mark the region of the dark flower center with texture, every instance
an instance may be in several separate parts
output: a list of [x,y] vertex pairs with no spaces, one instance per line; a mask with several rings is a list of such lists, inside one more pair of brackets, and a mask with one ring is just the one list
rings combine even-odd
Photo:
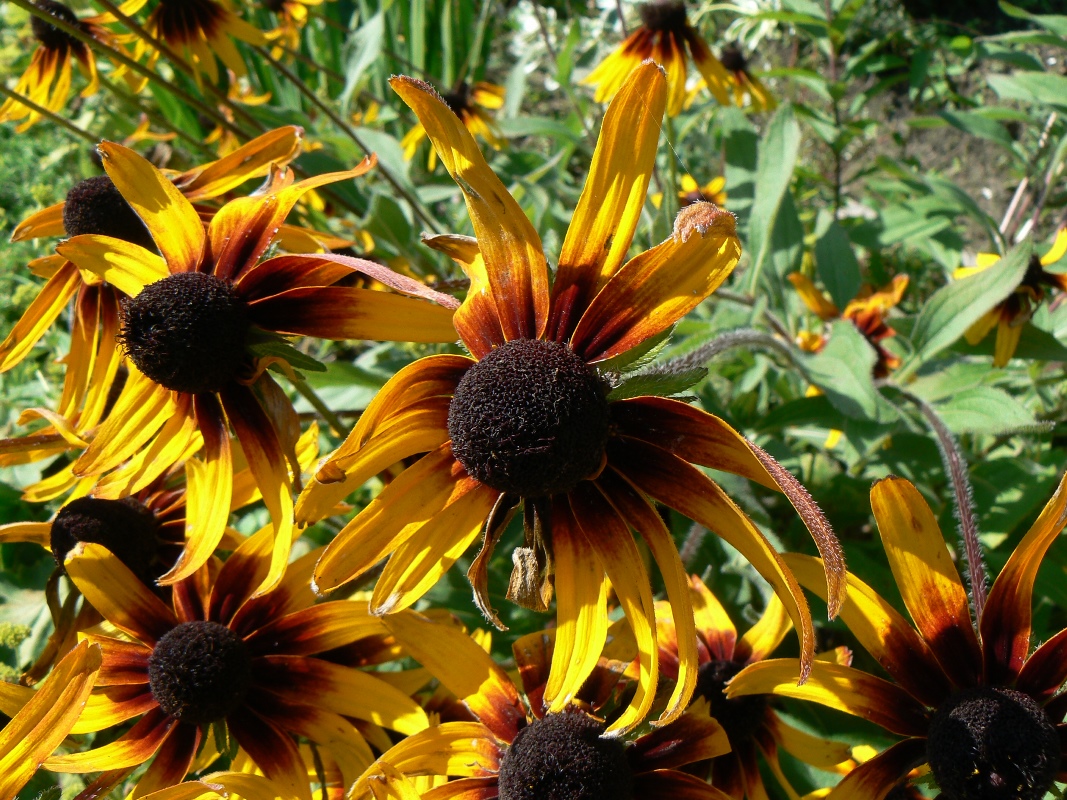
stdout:
[[[47,50],[61,51],[82,47],[81,43],[69,34],[34,14],[31,18],[31,29],[34,36]],[[55,0],[36,0],[35,5],[62,22],[80,29],[81,25],[77,16],[69,7]]]
[[158,641],[149,659],[148,669],[150,689],[161,710],[172,717],[193,724],[205,724],[221,720],[240,706],[246,694],[251,674],[251,659],[245,644],[233,631],[221,624],[209,621],[192,621],[179,624]]
[[501,345],[471,367],[460,381],[449,409],[448,427],[454,455],[472,477],[494,489],[523,497],[539,497],[568,492],[581,481],[595,475],[601,468],[610,425],[605,386],[596,371],[563,343],[518,338]]
[[161,37],[170,44],[183,44],[197,41],[201,35],[209,41],[215,37],[226,13],[223,7],[213,0],[163,0],[154,12]]
[[663,2],[655,2],[638,5],[638,11],[644,27],[652,32],[680,32],[685,30],[687,26],[686,10],[684,3],[677,0],[667,0]]
[[724,693],[725,685],[746,665],[728,660],[713,660],[702,664],[699,668],[694,696],[702,696],[710,702],[710,713],[722,726],[731,742],[738,743],[751,740],[765,720],[767,705],[767,695],[744,695],[733,698],[727,698]]
[[502,758],[499,770],[499,800],[630,800],[633,795],[633,775],[626,756],[623,742],[619,738],[603,737],[604,725],[583,713],[548,714],[521,730]]
[[89,178],[76,184],[67,194],[63,209],[64,228],[68,236],[87,234],[104,235],[124,240],[155,251],[155,245],[147,228],[107,175]]
[[1029,695],[1009,689],[983,687],[957,693],[938,708],[931,721],[927,742],[927,756],[931,769],[945,800],[1040,800],[1052,786],[1061,764],[1061,748],[1055,727],[1042,707]]
[[134,499],[113,500],[84,497],[73,500],[59,511],[52,523],[50,534],[50,548],[58,565],[62,566],[67,555],[79,542],[99,544],[107,548],[143,582],[151,586],[158,575],[153,566],[158,550],[158,526],[154,513]]
[[733,72],[743,72],[747,71],[747,60],[742,53],[740,49],[733,45],[727,45],[722,49],[720,61],[726,70]]
[[463,112],[469,110],[471,105],[470,92],[470,86],[465,82],[461,82],[457,88],[452,92],[442,93],[441,98],[448,107],[458,116]]
[[138,369],[153,381],[171,390],[186,393],[216,392],[240,376],[247,364],[248,356],[245,341],[249,326],[247,306],[238,296],[229,282],[205,273],[187,272],[171,275],[144,288],[141,293],[124,303],[121,339],[126,351]]
[[281,13],[284,7],[285,0],[262,0],[262,5],[269,10],[277,14]]

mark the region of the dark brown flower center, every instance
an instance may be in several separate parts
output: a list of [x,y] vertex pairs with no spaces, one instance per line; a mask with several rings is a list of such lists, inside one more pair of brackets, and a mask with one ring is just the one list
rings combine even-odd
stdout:
[[137,296],[126,301],[123,307],[122,341],[127,353],[139,370],[153,381],[169,389],[186,393],[216,392],[239,377],[247,366],[248,356],[245,341],[249,328],[247,307],[229,282],[205,273],[187,272],[174,274],[147,286]]
[[722,726],[731,742],[736,745],[742,742],[751,740],[765,720],[767,705],[767,695],[745,695],[732,698],[727,698],[724,692],[726,685],[745,665],[729,660],[712,660],[701,665],[698,671],[697,683],[694,695],[706,698],[710,704],[710,713]]
[[449,409],[448,425],[454,455],[472,477],[492,488],[522,497],[539,497],[567,492],[600,469],[608,436],[608,406],[605,387],[597,372],[563,343],[522,339],[506,342],[470,368],[459,383]]
[[602,736],[605,726],[581,712],[550,714],[521,730],[502,758],[499,770],[499,800],[630,800],[633,795],[633,777],[621,739]]
[[109,236],[133,243],[154,251],[155,245],[147,228],[107,175],[89,178],[76,184],[67,194],[63,209],[64,227],[68,236],[92,234]]
[[57,564],[62,567],[67,554],[79,542],[100,544],[108,549],[146,585],[153,585],[160,572],[154,566],[158,550],[158,525],[155,517],[149,509],[134,499],[110,500],[85,497],[73,500],[59,511],[52,523],[50,534],[50,547]]
[[205,724],[221,720],[240,706],[247,692],[251,671],[251,659],[245,643],[232,630],[221,624],[209,621],[193,621],[179,624],[158,641],[149,659],[148,673],[151,693],[163,712],[181,721],[196,724]]
[[652,32],[669,32],[682,33],[687,27],[687,22],[685,4],[679,0],[666,0],[658,2],[654,2],[638,5],[638,11],[644,27]]
[[945,800],[1040,800],[1052,786],[1059,769],[1061,758],[1059,741],[1055,727],[1041,706],[1030,696],[1016,690],[983,687],[959,692],[938,708],[931,721],[927,743],[927,755],[931,769]]
[[[34,36],[46,49],[64,52],[70,49],[78,48],[82,46],[80,42],[69,34],[34,14],[31,18],[31,29]],[[69,7],[55,0],[36,0],[35,5],[60,21],[80,29],[81,25],[79,19]]]
[[162,0],[155,12],[160,35],[168,43],[180,45],[197,41],[202,35],[209,41],[215,37],[225,16],[225,9],[213,0]]
[[733,45],[727,45],[722,49],[720,61],[727,70],[733,72],[743,72],[747,70],[747,60],[744,56],[739,48]]
[[469,110],[471,105],[470,92],[470,86],[465,82],[461,82],[455,90],[451,92],[441,94],[441,98],[445,103],[457,116],[461,116],[462,112]]

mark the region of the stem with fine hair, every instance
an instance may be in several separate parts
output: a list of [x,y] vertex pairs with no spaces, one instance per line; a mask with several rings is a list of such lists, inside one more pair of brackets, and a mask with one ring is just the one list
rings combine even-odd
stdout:
[[728,350],[740,347],[758,348],[774,351],[782,355],[810,382],[810,376],[798,353],[792,346],[773,335],[755,329],[743,328],[724,333],[686,354],[646,371],[652,374],[672,374],[704,365],[713,358]]
[[962,452],[956,440],[934,408],[922,398],[896,385],[891,384],[902,396],[917,407],[935,436],[946,474],[950,481],[953,491],[955,515],[957,519],[959,535],[963,546],[976,624],[980,623],[987,596],[987,577],[973,504],[973,491],[967,472],[967,466]]

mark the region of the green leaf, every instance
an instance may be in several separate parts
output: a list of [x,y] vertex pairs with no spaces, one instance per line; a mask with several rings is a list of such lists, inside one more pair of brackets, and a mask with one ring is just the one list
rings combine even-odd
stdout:
[[1042,430],[1048,427],[1038,422],[1029,411],[1004,390],[983,386],[962,390],[947,401],[936,406],[939,413],[946,426],[955,433],[1003,434],[1009,432]]
[[792,105],[782,104],[768,125],[767,133],[760,144],[756,179],[755,198],[753,204],[748,234],[748,251],[752,256],[752,264],[745,277],[745,289],[750,293],[754,293],[765,261],[771,254],[774,226],[785,194],[788,190],[797,158],[800,141],[800,131]]
[[821,209],[816,224],[816,240],[814,252],[819,276],[838,308],[843,309],[858,293],[862,282],[859,264],[846,231],[833,217],[829,211]]
[[651,372],[636,374],[626,380],[609,393],[608,400],[613,401],[642,396],[659,396],[663,397],[677,395],[687,390],[699,382],[709,373],[705,367],[691,367],[671,372]]
[[927,302],[920,314],[913,331],[913,338],[917,361],[925,360],[955,342],[973,324],[1013,292],[1025,275],[1032,251],[1031,241],[1027,239],[1009,252],[1007,256],[982,272],[962,280],[954,281],[938,290]]
[[1015,5],[1002,0],[999,4],[1002,11],[1012,17],[1032,21],[1059,36],[1067,38],[1067,16],[1059,15],[1044,15],[1031,13]]
[[347,44],[349,55],[344,71],[345,79],[345,86],[338,100],[344,113],[347,115],[351,99],[367,69],[379,59],[385,39],[384,9],[373,16],[353,34],[348,39]]
[[[1067,361],[1067,347],[1051,333],[1028,322],[1023,329],[1013,358],[1048,361]],[[960,354],[990,356],[994,355],[996,337],[994,331],[974,347],[965,341],[957,342],[953,349]]]
[[285,361],[296,370],[315,372],[322,372],[326,370],[326,366],[321,362],[295,348],[287,339],[271,334],[264,334],[260,339],[249,344],[248,349],[258,358],[278,357]]
[[806,365],[811,381],[822,390],[832,405],[840,412],[848,417],[881,420],[893,416],[892,408],[874,387],[871,373],[878,358],[873,347],[851,322],[839,321],[832,325],[828,343],[821,352],[809,358]]
[[939,111],[938,116],[954,127],[976,137],[987,139],[1014,151],[1015,143],[1007,129],[998,122],[982,114],[970,112]]
[[718,112],[718,117],[722,130],[725,165],[724,177],[729,188],[729,209],[737,215],[739,231],[743,234],[747,229],[754,196],[758,158],[758,138],[755,128],[739,109],[730,106]]
[[1012,75],[990,75],[986,78],[989,84],[1000,97],[1067,108],[1067,77],[1045,72],[1017,72]]

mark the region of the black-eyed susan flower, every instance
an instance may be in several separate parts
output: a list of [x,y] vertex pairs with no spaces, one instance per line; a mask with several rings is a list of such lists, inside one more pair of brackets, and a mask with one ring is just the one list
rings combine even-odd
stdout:
[[0,732],[0,797],[14,798],[41,765],[56,749],[73,728],[87,700],[101,665],[101,648],[84,641],[73,649],[57,664],[55,669],[36,691],[22,687],[12,687],[17,691],[3,693],[0,702],[4,710],[12,712],[11,718]]
[[[30,19],[32,34],[37,43],[28,66],[16,85],[14,91],[50,111],[59,113],[69,97],[72,84],[72,65],[75,60],[86,74],[88,83],[81,93],[84,98],[94,94],[98,88],[97,66],[94,54],[88,45],[36,15]],[[35,0],[35,5],[57,19],[111,46],[116,46],[115,37],[108,31],[106,24],[115,20],[109,13],[80,19],[71,8],[57,0]],[[7,98],[0,107],[0,122],[24,120],[15,130],[22,133],[40,119],[41,115],[13,98]],[[135,13],[147,0],[128,0],[119,7],[126,14]]]
[[[71,448],[84,448],[87,434],[100,423],[123,358],[115,340],[120,326],[119,306],[125,294],[89,271],[82,271],[61,255],[52,255],[32,262],[29,269],[47,280],[41,290],[0,346],[0,372],[6,372],[22,362],[74,298],[70,344],[63,390],[57,409],[30,409],[22,415],[21,423],[44,418],[49,424],[19,441],[13,441],[0,454],[0,466],[35,461]],[[96,234],[117,238],[154,250],[155,246],[147,228],[107,175],[82,180],[71,189],[66,198],[27,217],[13,230],[12,241],[25,241],[39,238]],[[283,167],[299,154],[304,131],[297,126],[285,126],[259,136],[228,156],[181,172],[166,173],[181,193],[194,204],[201,219],[208,223],[217,209],[208,204],[251,179],[267,175],[273,163]],[[59,495],[46,490],[37,500],[52,499]]]
[[[195,208],[172,182],[139,155],[114,143],[100,145],[108,175],[151,233],[160,255],[127,241],[93,234],[76,235],[56,247],[61,255],[125,293],[119,339],[131,365],[129,376],[115,404],[72,469],[78,477],[104,475],[137,456],[172,463],[199,450],[203,460],[189,459],[188,547],[165,581],[187,577],[209,558],[223,533],[230,505],[233,462],[228,428],[233,429],[276,527],[274,559],[263,589],[279,580],[288,557],[293,531],[290,466],[298,473],[295,449],[300,427],[290,400],[266,370],[272,364],[291,372],[292,353],[281,334],[341,339],[364,338],[425,342],[453,340],[452,308],[425,301],[426,297],[454,307],[455,301],[373,263],[335,255],[280,255],[261,262],[285,217],[306,190],[363,174],[375,164],[371,156],[349,172],[327,174],[295,183],[276,172],[265,192],[228,203],[211,219],[207,232]],[[363,269],[399,294],[333,286],[341,277]]]
[[[713,759],[696,774],[706,775],[714,786],[735,799],[768,797],[760,770],[761,753],[771,772],[790,797],[797,796],[779,763],[778,751],[783,751],[805,763],[826,770],[838,770],[851,763],[849,745],[806,733],[789,724],[775,710],[768,695],[749,695],[733,698],[725,697],[726,684],[746,666],[769,658],[789,631],[791,624],[783,606],[775,595],[771,595],[766,608],[757,623],[741,636],[721,603],[697,576],[690,579],[695,617],[699,668],[694,700],[709,702],[711,716],[723,727],[731,746],[730,751]],[[670,605],[662,601],[656,601],[659,634],[660,662],[665,678],[674,679],[677,668],[679,647],[677,628]],[[843,647],[819,657],[848,664],[851,654]]]
[[[698,202],[709,202],[724,208],[727,200],[727,193],[725,189],[725,178],[721,176],[713,178],[707,183],[701,186],[692,175],[687,173],[682,176],[679,189],[677,193],[679,208],[683,208]],[[663,196],[661,192],[656,192],[650,198],[656,208],[661,208]]]
[[293,736],[303,736],[331,752],[350,786],[374,760],[372,750],[351,720],[365,720],[408,736],[428,726],[427,716],[415,701],[386,682],[346,664],[343,649],[363,638],[389,634],[381,622],[349,600],[316,604],[307,582],[316,551],[294,562],[275,590],[252,597],[271,567],[272,533],[266,529],[246,540],[221,567],[216,561],[193,577],[175,584],[169,605],[147,589],[116,557],[99,545],[81,543],[68,556],[65,569],[85,596],[123,636],[85,634],[85,638],[102,649],[103,663],[94,690],[73,732],[92,732],[135,719],[134,725],[112,742],[87,751],[54,756],[45,762],[45,769],[61,772],[102,772],[89,787],[101,797],[147,760],[152,762],[137,783],[135,796],[182,781],[194,763],[208,765],[219,755],[217,742],[235,741],[251,762],[283,790],[283,797],[311,798],[308,774]]
[[[873,368],[873,377],[884,378],[900,365],[900,358],[886,349],[882,344],[885,339],[895,336],[897,332],[884,321],[888,312],[899,304],[910,280],[906,275],[895,276],[888,287],[876,291],[871,286],[864,286],[854,300],[849,302],[842,312],[825,293],[818,289],[808,277],[799,272],[790,274],[788,278],[809,310],[825,322],[841,319],[851,321],[873,347],[878,358]],[[798,336],[798,346],[809,352],[819,352],[826,344],[826,338],[821,332],[803,331]]]
[[278,24],[276,28],[265,33],[266,38],[272,43],[272,56],[279,59],[284,53],[284,48],[292,50],[298,49],[300,32],[306,23],[309,9],[322,4],[323,0],[262,0],[261,5],[275,14],[278,20]]
[[[889,674],[891,681],[847,666],[817,661],[808,682],[800,688],[787,676],[798,665],[792,660],[767,660],[744,669],[727,688],[728,697],[772,693],[809,700],[871,721],[904,739],[851,771],[830,795],[835,798],[860,797],[881,800],[915,768],[927,764],[944,800],[1040,800],[1061,776],[1065,753],[1063,734],[1067,695],[1059,691],[1067,678],[1067,661],[1062,654],[1067,631],[1061,631],[1033,650],[1031,598],[1038,569],[1049,546],[1058,538],[1067,520],[1067,475],[992,585],[980,619],[973,619],[968,596],[932,512],[921,494],[906,480],[891,477],[875,483],[871,493],[872,508],[895,581],[915,627],[888,602],[854,575],[848,574],[848,598],[840,615],[859,642]],[[803,585],[822,595],[818,561],[804,556],[788,555],[786,559]]]
[[[552,655],[540,632],[520,639],[513,649],[525,694],[478,644],[455,626],[435,622],[409,611],[385,620],[405,648],[470,709],[473,721],[451,721],[412,735],[382,754],[378,762],[404,776],[425,776],[436,780],[453,779],[437,789],[430,789],[423,797],[498,797],[504,800],[543,800],[547,798],[574,798],[578,800],[650,800],[672,796],[704,800],[725,800],[726,794],[678,768],[725,753],[729,746],[721,726],[708,717],[706,703],[644,736],[628,737],[615,722],[609,727],[601,714],[614,698],[610,682],[593,695],[593,702],[576,702],[557,712],[548,711],[541,701]],[[368,770],[349,794],[350,800],[366,800],[374,795],[372,781],[378,770]]]
[[[228,0],[161,0],[148,18],[145,28],[152,36],[162,41],[191,67],[198,80],[204,74],[213,85],[219,82],[218,60],[238,77],[247,75],[245,63],[234,40],[261,46],[267,41],[263,32],[243,20],[233,9]],[[138,39],[135,51],[138,57],[149,52],[149,66],[158,58],[159,52],[142,39]]]
[[[1023,278],[1012,294],[970,327],[965,333],[965,338],[973,346],[982,341],[995,326],[997,330],[993,362],[996,367],[1006,366],[1015,352],[1024,327],[1033,315],[1035,308],[1044,300],[1048,287],[1067,291],[1067,274],[1049,272],[1044,268],[1058,262],[1067,252],[1067,226],[1059,230],[1050,250],[1042,256],[1033,255]],[[1000,255],[992,253],[978,253],[975,267],[961,267],[954,272],[954,279],[964,279],[983,271],[999,261]]]
[[[737,45],[727,45],[721,50],[720,63],[727,72],[734,104],[739,107],[745,107],[747,98],[748,105],[752,110],[760,112],[773,110],[777,105],[776,100],[759,79],[748,68],[748,60]],[[706,80],[702,80],[689,94],[686,104],[686,108],[694,101],[706,84]]]
[[691,56],[707,87],[720,104],[728,104],[730,100],[731,77],[697,31],[688,24],[685,5],[682,0],[654,0],[654,2],[639,4],[638,9],[642,22],[619,47],[606,57],[582,82],[596,86],[595,98],[596,102],[607,102],[625,85],[628,75],[646,59],[651,59],[662,66],[666,72],[669,87],[667,109],[668,115],[674,116],[681,112],[686,100],[687,54]]
[[[613,401],[602,368],[667,329],[710,294],[731,272],[740,254],[733,216],[706,202],[684,208],[666,242],[625,261],[646,198],[666,96],[666,82],[660,67],[649,61],[636,70],[608,109],[589,176],[564,243],[552,287],[539,236],[485,160],[469,132],[428,84],[407,77],[393,78],[392,86],[417,114],[440,157],[463,191],[476,237],[431,237],[430,244],[454,256],[470,276],[471,289],[455,317],[456,329],[471,354],[426,357],[401,370],[375,397],[344,444],[325,462],[300,498],[296,512],[301,523],[318,520],[364,481],[405,458],[425,453],[349,523],[329,546],[314,572],[317,590],[330,591],[390,556],[370,600],[376,614],[398,611],[416,602],[482,533],[483,545],[468,574],[478,607],[500,625],[488,599],[487,566],[492,550],[514,512],[522,507],[526,542],[514,551],[509,599],[545,611],[555,591],[558,614],[557,669],[564,676],[549,699],[553,712],[563,707],[584,681],[605,643],[607,583],[613,587],[641,647],[641,686],[624,725],[642,719],[652,705],[658,673],[651,588],[631,530],[640,532],[659,567],[678,620],[692,620],[686,576],[670,533],[652,504],[658,500],[707,526],[736,546],[779,592],[802,638],[807,660],[814,652],[810,617],[793,580],[762,533],[694,463],[731,471],[785,492],[805,517],[829,561],[830,594],[839,596],[840,549],[824,518],[800,486],[773,459],[718,418],[675,400],[650,396]],[[685,635],[680,678],[664,717],[673,719],[683,710],[696,682],[695,634]]]
[[[459,83],[453,91],[439,95],[444,102],[459,118],[470,133],[482,139],[497,151],[507,143],[499,133],[494,118],[490,112],[500,109],[504,104],[505,92],[504,87],[483,81],[470,84],[464,81]],[[421,120],[404,136],[401,142],[405,159],[410,160],[414,157],[421,143],[428,136]],[[436,168],[437,155],[436,150],[431,146],[428,158],[428,169],[432,170]]]

